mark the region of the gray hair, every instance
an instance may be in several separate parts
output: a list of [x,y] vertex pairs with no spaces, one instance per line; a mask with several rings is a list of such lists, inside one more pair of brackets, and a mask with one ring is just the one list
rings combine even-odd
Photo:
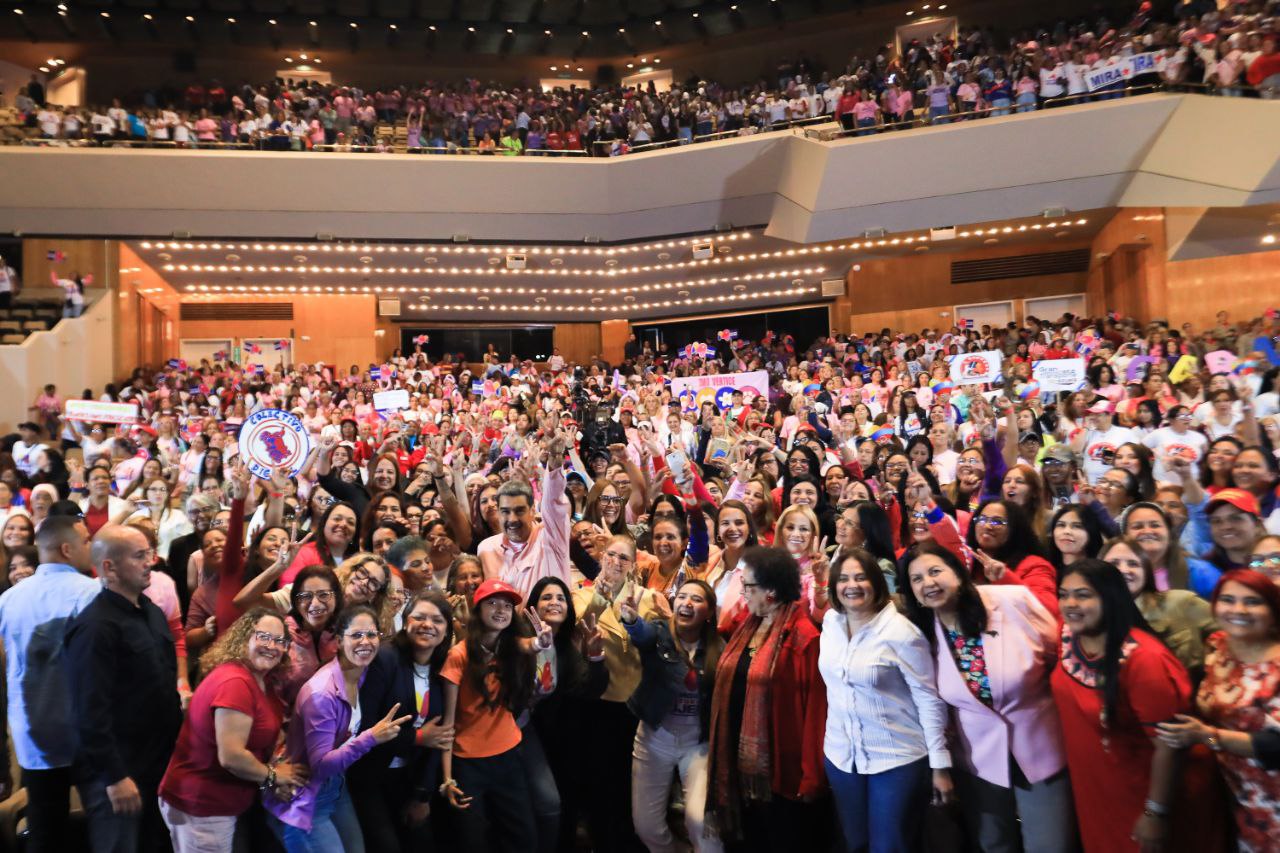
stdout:
[[531,508],[534,504],[533,493],[531,487],[525,481],[512,479],[502,484],[498,490],[496,498],[499,500],[503,497],[523,497]]
[[210,509],[221,510],[221,503],[217,498],[204,492],[197,492],[187,499],[186,506],[186,514],[191,517]]

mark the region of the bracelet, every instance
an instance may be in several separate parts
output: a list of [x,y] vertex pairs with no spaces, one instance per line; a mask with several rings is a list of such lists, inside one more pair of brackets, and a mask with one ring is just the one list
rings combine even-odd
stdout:
[[261,790],[275,789],[277,780],[276,772],[273,766],[268,765],[267,768],[266,776],[258,788]]
[[1219,730],[1215,728],[1207,738],[1205,743],[1213,752],[1221,752],[1224,747],[1219,736]]
[[1143,814],[1156,817],[1164,817],[1168,815],[1169,811],[1167,807],[1149,798],[1145,800]]
[[443,795],[448,788],[457,788],[457,782],[453,779],[445,779],[439,787],[439,793]]
[[280,499],[284,497],[284,492],[270,492],[269,494],[271,498],[276,499]]

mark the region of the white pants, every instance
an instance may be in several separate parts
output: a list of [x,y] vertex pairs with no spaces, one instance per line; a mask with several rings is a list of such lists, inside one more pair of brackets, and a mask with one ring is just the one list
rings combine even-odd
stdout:
[[162,817],[169,830],[175,853],[232,853],[237,819],[233,816],[200,817],[187,814],[159,798],[159,805]]
[[697,728],[678,734],[661,727],[652,727],[641,721],[635,737],[632,770],[632,810],[636,833],[652,853],[675,853],[683,848],[675,841],[667,820],[672,774],[678,770],[684,794],[686,827],[694,849],[703,853],[719,853],[723,849],[719,839],[703,838],[704,812],[707,789],[708,742],[699,742]]

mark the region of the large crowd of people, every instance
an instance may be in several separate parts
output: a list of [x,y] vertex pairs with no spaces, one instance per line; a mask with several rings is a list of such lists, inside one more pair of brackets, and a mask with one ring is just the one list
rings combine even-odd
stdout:
[[[193,82],[180,89],[160,87],[92,108],[62,108],[44,103],[43,87],[36,79],[18,95],[17,110],[40,139],[52,144],[156,144],[191,148],[231,146],[277,150],[409,151],[508,155],[617,155],[633,150],[762,132],[812,122],[835,121],[847,132],[862,134],[1074,104],[1159,88],[1270,98],[1280,96],[1280,1],[1264,0],[1218,4],[1193,0],[1179,4],[1167,19],[1156,18],[1146,1],[1129,22],[1062,22],[1003,41],[992,30],[966,29],[913,42],[897,57],[886,47],[831,71],[804,59],[779,64],[776,79],[736,85],[691,78],[660,93],[652,82],[645,87],[541,88],[464,80],[372,89],[285,79],[227,87],[217,80]],[[1088,73],[1119,66],[1128,56],[1161,52],[1163,65],[1095,90],[1086,85]],[[403,144],[393,134],[399,122],[405,123]]]
[[[1196,330],[1113,317],[824,336],[805,348],[785,334],[708,340],[706,357],[629,340],[621,362],[532,361],[492,350],[474,371],[459,359],[398,352],[376,365],[301,364],[252,369],[225,361],[173,362],[82,398],[137,406],[136,423],[84,422],[51,385],[33,401],[32,418],[0,443],[0,629],[7,669],[7,726],[27,796],[28,851],[71,850],[68,789],[78,787],[94,850],[191,851],[602,850],[1195,850],[1271,851],[1280,818],[1280,326],[1268,316]],[[256,413],[306,432],[293,464],[261,468]],[[1081,358],[1087,378],[1069,391],[1042,390],[1040,364]],[[952,380],[954,360],[995,356],[1002,372],[983,384]],[[682,383],[709,375],[729,393],[690,395]],[[758,394],[734,384],[734,373],[767,372]],[[408,403],[374,409],[374,393],[403,389]]]

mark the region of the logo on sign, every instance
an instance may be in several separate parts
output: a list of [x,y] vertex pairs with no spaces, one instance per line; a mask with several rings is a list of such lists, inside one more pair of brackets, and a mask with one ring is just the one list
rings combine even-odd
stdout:
[[715,402],[718,408],[722,410],[726,410],[730,408],[732,404],[732,395],[735,389],[731,387],[726,386],[719,389],[715,395]]
[[960,372],[963,377],[968,378],[976,378],[984,376],[988,371],[988,363],[987,359],[981,356],[973,355],[963,358],[960,367]]
[[1090,446],[1087,450],[1087,454],[1091,459],[1101,462],[1109,455],[1113,457],[1116,449],[1114,445],[1106,442],[1099,442]]
[[269,479],[274,468],[284,466],[292,476],[298,472],[310,450],[310,437],[302,423],[296,416],[281,410],[270,409],[256,412],[246,420],[240,431],[239,441],[245,462],[251,473],[261,478]]

